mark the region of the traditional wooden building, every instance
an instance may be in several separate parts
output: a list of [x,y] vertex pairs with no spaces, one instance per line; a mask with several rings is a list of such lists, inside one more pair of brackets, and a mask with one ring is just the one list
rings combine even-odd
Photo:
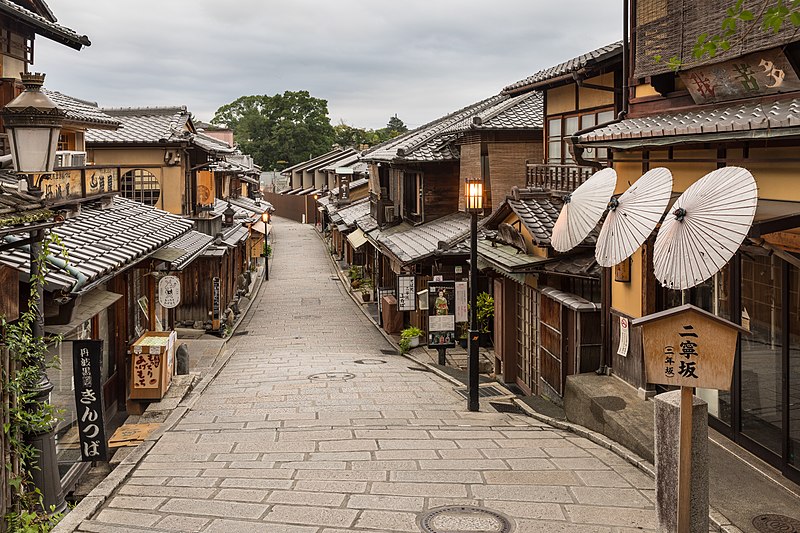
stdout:
[[[642,390],[653,390],[644,377],[640,333],[632,330],[627,356],[618,355],[620,318],[634,318],[688,302],[748,328],[751,334],[742,336],[737,351],[731,392],[698,389],[695,393],[707,401],[711,426],[767,461],[797,482],[800,478],[800,404],[796,400],[800,379],[800,316],[797,311],[800,291],[800,188],[795,184],[800,165],[797,155],[800,142],[798,47],[796,31],[788,22],[778,32],[762,31],[757,20],[753,31],[736,33],[737,45],[712,56],[695,57],[691,51],[701,34],[722,27],[726,7],[736,4],[731,0],[710,11],[700,3],[638,1],[633,4],[630,51],[629,108],[626,118],[580,133],[574,152],[611,150],[620,193],[650,168],[667,167],[672,173],[676,195],[710,171],[730,165],[748,168],[758,185],[758,206],[750,235],[730,263],[713,277],[689,290],[675,291],[662,287],[653,274],[653,237],[629,261],[629,276],[615,276],[610,268],[606,274],[609,291],[607,362],[615,374]],[[677,69],[654,59],[655,54],[681,61]]]

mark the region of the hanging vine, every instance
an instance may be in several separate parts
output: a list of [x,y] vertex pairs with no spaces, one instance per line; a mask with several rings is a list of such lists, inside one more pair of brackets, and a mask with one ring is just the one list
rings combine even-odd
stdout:
[[43,368],[58,366],[58,360],[47,363],[48,348],[60,344],[61,337],[48,339],[34,336],[33,325],[37,319],[38,291],[43,290],[47,259],[54,244],[58,246],[66,259],[66,250],[56,234],[48,233],[42,243],[41,253],[33,261],[34,266],[30,282],[30,291],[27,308],[15,322],[9,322],[3,317],[1,322],[2,328],[3,361],[2,370],[2,418],[4,470],[1,499],[7,499],[4,520],[7,531],[26,533],[43,533],[51,530],[61,518],[60,514],[49,515],[48,509],[43,509],[42,495],[32,482],[32,470],[36,468],[37,450],[25,441],[27,436],[48,431],[53,427],[57,420],[57,412],[52,404],[38,402],[34,391]]

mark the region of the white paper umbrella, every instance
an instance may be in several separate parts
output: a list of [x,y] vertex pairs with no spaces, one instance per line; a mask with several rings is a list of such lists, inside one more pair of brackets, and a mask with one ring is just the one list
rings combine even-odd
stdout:
[[597,172],[565,198],[565,203],[554,226],[551,241],[554,249],[560,252],[567,252],[582,242],[596,226],[606,209],[616,186],[616,172],[610,167]]
[[758,194],[754,178],[748,170],[737,167],[726,167],[711,172],[690,186],[677,200],[662,224],[656,239],[654,253],[654,264],[655,276],[663,286],[673,289],[688,289],[705,281],[715,274],[733,257],[749,231],[756,211]]
[[596,249],[596,260],[600,266],[611,267],[631,256],[651,234],[662,217],[670,199],[673,181],[671,172],[665,168],[655,168],[645,173],[619,198],[610,200],[609,210],[600,233]]

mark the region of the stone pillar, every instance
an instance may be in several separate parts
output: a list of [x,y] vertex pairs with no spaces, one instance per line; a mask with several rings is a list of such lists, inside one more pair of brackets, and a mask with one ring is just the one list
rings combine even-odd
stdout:
[[[676,390],[654,396],[655,436],[656,504],[659,533],[673,533],[677,531],[678,465],[679,458],[680,390]],[[707,533],[709,529],[708,420],[708,407],[706,402],[694,395],[693,399],[691,487],[691,533]]]

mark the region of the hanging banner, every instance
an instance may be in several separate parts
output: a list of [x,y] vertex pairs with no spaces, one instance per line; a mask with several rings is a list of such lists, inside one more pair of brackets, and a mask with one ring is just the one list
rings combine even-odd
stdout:
[[455,347],[456,342],[455,333],[455,281],[428,282],[428,311],[429,315],[428,342],[429,347],[442,348]]
[[468,322],[468,284],[465,280],[464,282],[455,282],[455,304],[456,302],[455,319],[456,322]]
[[197,171],[197,203],[200,205],[210,205],[214,204],[215,192],[213,172],[209,171]]
[[416,311],[416,290],[415,275],[402,275],[398,277],[398,288],[397,292],[398,306],[398,311]]
[[212,279],[213,292],[212,311],[212,330],[219,330],[220,326],[221,297],[221,284],[219,276]]
[[76,407],[76,412],[82,460],[86,462],[93,461],[107,461],[107,446],[104,428],[101,375],[102,349],[102,340],[74,340],[73,345],[73,373]]
[[161,306],[167,309],[171,309],[176,307],[180,304],[181,294],[181,286],[180,279],[176,276],[168,275],[160,278],[158,285],[158,292],[159,302]]

